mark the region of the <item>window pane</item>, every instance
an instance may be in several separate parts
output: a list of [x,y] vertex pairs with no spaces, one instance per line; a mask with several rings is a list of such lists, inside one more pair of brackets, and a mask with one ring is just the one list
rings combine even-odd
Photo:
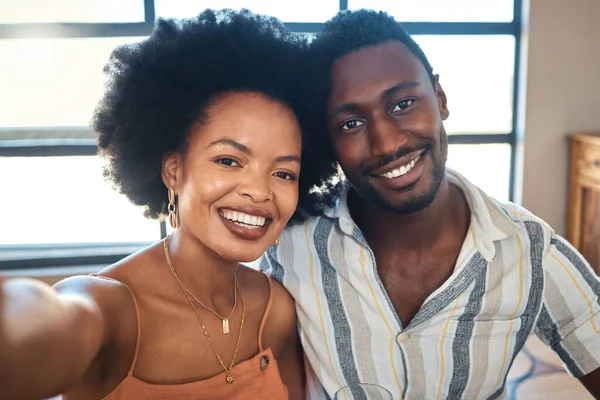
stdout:
[[183,18],[194,17],[207,8],[217,9],[228,8],[238,10],[245,7],[255,13],[264,14],[276,17],[284,22],[323,22],[334,16],[339,10],[339,0],[315,0],[293,1],[271,0],[208,0],[200,2],[194,2],[187,0],[155,0],[156,15],[164,17],[176,17]]
[[448,167],[457,171],[483,190],[490,196],[500,201],[509,201],[510,153],[510,145],[506,144],[481,144],[479,145],[450,145],[447,164]]
[[447,96],[450,115],[445,124],[448,133],[507,133],[511,131],[512,123],[512,100],[514,80],[514,37],[505,35],[489,36],[443,36],[415,35],[414,37],[427,56],[436,74],[440,74],[440,83]]
[[348,0],[348,8],[352,10],[363,8],[386,11],[400,21],[423,22],[509,22],[513,20],[513,0],[495,0],[491,1],[479,0],[358,0]]
[[144,0],[35,0],[1,0],[0,5],[0,23],[34,23],[57,22],[144,22]]
[[28,157],[24,158],[12,157],[0,157],[0,187],[5,188],[4,195],[0,197],[0,209],[5,210],[2,220],[4,229],[0,230],[0,244],[90,243],[109,242],[137,242],[160,240],[159,222],[144,218],[142,209],[131,205],[126,198],[111,187],[102,176],[100,158],[93,156],[88,157]]
[[104,81],[103,68],[107,61],[111,52],[116,45],[135,42],[143,38],[130,37],[124,38],[33,39],[12,39],[0,40],[0,111],[0,127],[74,126],[88,126],[94,108],[104,89]]

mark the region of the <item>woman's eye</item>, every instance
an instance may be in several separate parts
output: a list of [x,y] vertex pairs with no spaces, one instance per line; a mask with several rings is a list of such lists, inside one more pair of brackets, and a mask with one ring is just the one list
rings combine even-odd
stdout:
[[240,166],[240,164],[236,161],[234,159],[225,157],[226,158],[220,158],[215,161],[226,166],[232,166],[230,167],[236,166]]
[[297,179],[296,176],[290,173],[281,171],[279,172],[277,172],[273,175],[281,179],[294,181]]
[[406,99],[397,103],[394,107],[392,111],[393,112],[401,111],[404,110],[409,107],[414,103],[414,100],[410,99]]
[[344,123],[343,122],[342,129],[345,130],[351,130],[356,128],[364,124],[364,123],[358,120],[351,120]]

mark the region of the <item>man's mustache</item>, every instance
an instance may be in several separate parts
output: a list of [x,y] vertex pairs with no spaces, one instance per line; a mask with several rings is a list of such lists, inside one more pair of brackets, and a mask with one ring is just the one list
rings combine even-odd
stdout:
[[402,147],[398,148],[394,154],[389,154],[381,156],[377,162],[369,165],[364,166],[362,169],[363,174],[371,174],[371,172],[407,155],[408,154],[418,151],[425,150],[425,152],[430,151],[434,148],[432,143],[423,143],[413,147]]

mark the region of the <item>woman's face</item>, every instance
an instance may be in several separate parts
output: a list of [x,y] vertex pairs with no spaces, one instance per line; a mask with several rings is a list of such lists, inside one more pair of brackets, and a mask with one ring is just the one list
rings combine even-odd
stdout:
[[184,234],[197,238],[205,246],[223,259],[244,262],[256,260],[278,238],[297,207],[301,149],[301,133],[295,114],[284,104],[257,93],[241,93],[231,92],[220,96],[209,109],[207,123],[192,128],[185,157],[175,154],[165,157],[163,165],[163,179],[166,185],[174,189],[177,196],[178,225]]

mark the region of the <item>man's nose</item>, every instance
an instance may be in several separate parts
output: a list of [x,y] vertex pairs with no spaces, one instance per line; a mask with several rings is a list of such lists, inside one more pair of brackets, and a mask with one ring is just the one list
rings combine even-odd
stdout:
[[395,154],[398,148],[406,143],[408,139],[407,135],[395,122],[387,118],[379,118],[372,121],[369,133],[371,155],[376,156],[392,155]]

